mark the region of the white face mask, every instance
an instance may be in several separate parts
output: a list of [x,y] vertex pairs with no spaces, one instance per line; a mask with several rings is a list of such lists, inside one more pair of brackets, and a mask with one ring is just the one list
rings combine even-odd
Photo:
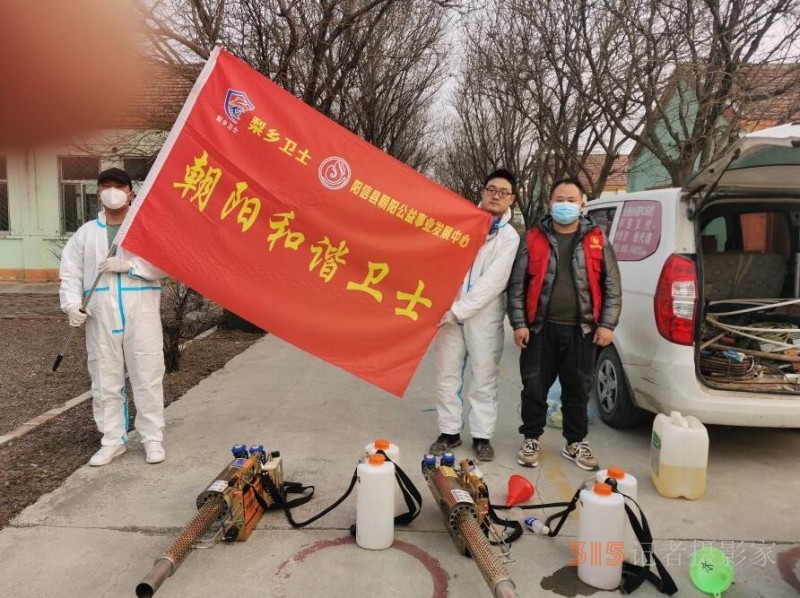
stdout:
[[116,188],[106,188],[101,191],[100,196],[100,200],[105,207],[112,210],[121,209],[128,201],[128,194],[123,190]]

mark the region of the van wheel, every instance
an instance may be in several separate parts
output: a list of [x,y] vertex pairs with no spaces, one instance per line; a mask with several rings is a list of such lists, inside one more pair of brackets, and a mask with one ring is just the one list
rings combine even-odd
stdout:
[[616,350],[612,347],[606,347],[600,353],[597,359],[595,369],[595,387],[600,417],[608,425],[615,428],[626,428],[635,426],[641,422],[643,413],[633,404],[622,365]]

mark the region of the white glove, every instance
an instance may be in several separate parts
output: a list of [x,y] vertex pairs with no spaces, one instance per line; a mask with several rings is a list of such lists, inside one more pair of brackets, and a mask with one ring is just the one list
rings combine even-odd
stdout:
[[81,311],[80,306],[70,306],[66,311],[69,321],[70,326],[75,327],[79,327],[84,324],[88,316],[88,313]]
[[454,325],[458,323],[458,321],[455,315],[452,311],[448,310],[442,317],[440,321],[436,327],[442,327],[448,325]]
[[98,266],[99,272],[127,272],[132,267],[132,263],[130,260],[119,257],[110,257],[100,262]]

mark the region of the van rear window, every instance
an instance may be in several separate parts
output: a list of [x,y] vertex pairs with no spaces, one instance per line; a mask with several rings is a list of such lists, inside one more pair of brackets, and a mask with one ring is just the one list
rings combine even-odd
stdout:
[[714,217],[705,224],[702,231],[702,248],[704,253],[719,253],[727,251],[740,251],[777,254],[788,260],[791,252],[790,225],[786,212],[752,212],[730,213]]
[[647,200],[625,201],[612,242],[618,261],[639,261],[653,254],[658,247],[660,240],[662,219],[661,204],[657,201]]

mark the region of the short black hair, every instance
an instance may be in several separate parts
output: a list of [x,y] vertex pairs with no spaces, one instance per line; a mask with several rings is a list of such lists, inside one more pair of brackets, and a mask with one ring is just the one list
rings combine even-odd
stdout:
[[132,181],[127,172],[119,168],[114,167],[102,171],[98,176],[98,186],[110,181],[115,182],[119,184],[126,185],[132,190]]
[[586,195],[586,191],[580,182],[576,177],[564,177],[554,182],[552,186],[550,191],[549,198],[552,199],[554,191],[561,185],[568,184],[576,186],[581,194],[581,200]]
[[484,188],[490,180],[497,178],[501,178],[507,180],[511,184],[512,188],[512,192],[515,196],[517,193],[516,178],[514,174],[509,170],[504,168],[500,168],[493,171],[487,175],[484,181]]

